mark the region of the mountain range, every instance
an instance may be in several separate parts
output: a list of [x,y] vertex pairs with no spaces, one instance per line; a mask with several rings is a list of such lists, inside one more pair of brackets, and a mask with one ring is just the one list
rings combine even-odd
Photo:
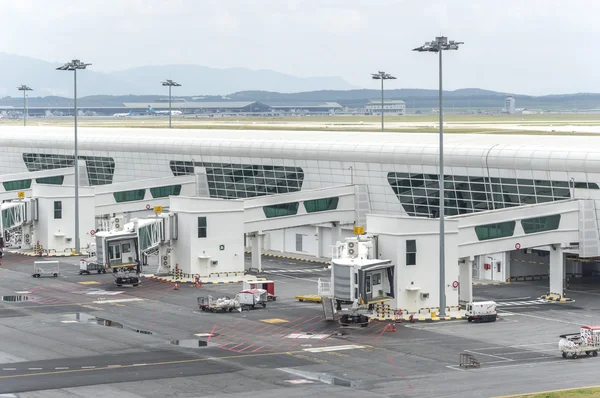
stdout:
[[[151,102],[166,98],[168,91],[159,83],[168,78],[183,84],[173,89],[173,96],[190,101],[259,101],[270,105],[297,103],[335,102],[348,107],[362,107],[371,99],[380,99],[380,90],[358,89],[339,77],[320,77],[304,78],[292,76],[269,70],[253,70],[241,68],[218,69],[195,65],[145,66],[108,73],[94,71],[93,66],[78,73],[78,96],[80,106],[97,106],[120,107],[125,102]],[[29,93],[29,106],[72,106],[73,72],[67,73],[55,70],[60,65],[32,58],[0,53],[0,62],[3,72],[0,77],[0,106],[13,106],[18,108],[22,106],[22,93],[17,91],[17,86],[25,83],[35,90]],[[516,106],[522,108],[547,110],[600,108],[600,94],[580,93],[576,94],[535,96],[515,94]],[[445,107],[461,109],[503,109],[506,93],[474,88],[444,91]],[[438,91],[423,89],[395,89],[385,91],[385,98],[404,100],[408,109],[438,108]]]
[[[250,90],[265,90],[286,93],[326,89],[333,90],[345,90],[357,88],[339,77],[297,77],[270,70],[252,70],[244,68],[219,69],[196,65],[170,65],[144,66],[113,72],[96,72],[92,64],[87,70],[78,72],[78,96],[101,95],[155,94],[160,91],[160,83],[166,79],[171,79],[183,85],[173,90],[174,94],[188,96],[200,93],[214,95]],[[61,65],[37,59],[4,53],[0,53],[0,63],[3,72],[0,76],[0,96],[17,96],[16,87],[22,84],[26,84],[35,90],[34,95],[43,96],[73,96],[72,74],[55,70]]]

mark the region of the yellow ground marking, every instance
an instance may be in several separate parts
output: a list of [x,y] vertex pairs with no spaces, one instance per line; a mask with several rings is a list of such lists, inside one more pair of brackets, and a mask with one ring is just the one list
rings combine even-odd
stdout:
[[272,318],[270,319],[265,319],[260,321],[262,322],[274,324],[279,323],[285,323],[289,322],[288,320],[277,318]]
[[99,282],[95,281],[81,281],[83,282],[78,282],[79,284],[86,285],[91,285],[100,284]]
[[141,367],[158,366],[191,363],[196,363],[212,361],[217,361],[225,359],[256,357],[262,357],[284,355],[291,355],[304,353],[301,351],[286,351],[288,352],[272,353],[246,354],[216,357],[200,358],[185,360],[167,361],[141,364],[123,365],[119,366],[118,368],[109,366],[92,368],[78,369],[63,370],[43,372],[33,373],[28,373],[0,376],[0,380],[3,379],[49,375],[75,373],[90,372],[95,372],[103,370],[121,370],[126,368]]

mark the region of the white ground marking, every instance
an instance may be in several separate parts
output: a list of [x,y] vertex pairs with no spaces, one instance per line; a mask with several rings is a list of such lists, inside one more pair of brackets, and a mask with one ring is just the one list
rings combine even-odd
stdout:
[[355,345],[343,345],[339,346],[334,346],[315,348],[307,348],[303,349],[303,351],[312,352],[314,353],[323,352],[338,351],[356,349],[365,348],[365,346]]
[[138,301],[142,301],[145,299],[137,298],[131,298],[129,299],[125,299],[105,300],[101,300],[95,301],[92,303],[98,304],[113,303],[132,302]]

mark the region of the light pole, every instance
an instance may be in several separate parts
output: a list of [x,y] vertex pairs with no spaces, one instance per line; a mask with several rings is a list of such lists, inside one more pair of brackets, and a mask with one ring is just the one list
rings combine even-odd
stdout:
[[440,250],[439,258],[440,298],[440,316],[445,316],[446,310],[445,279],[445,215],[444,202],[445,198],[444,189],[444,172],[443,149],[443,110],[442,87],[442,52],[445,50],[458,50],[458,46],[464,42],[448,41],[447,37],[436,37],[434,41],[425,43],[424,45],[413,49],[413,51],[424,52],[437,52],[439,56],[439,127],[440,131],[439,136],[439,216],[440,224],[439,228]]
[[384,130],[384,80],[393,80],[397,78],[393,76],[382,71],[380,71],[376,74],[372,74],[372,78],[375,80],[381,80],[381,127],[382,133]]
[[26,85],[21,85],[18,89],[19,91],[23,91],[24,99],[24,110],[23,115],[24,113],[24,126],[26,126],[27,116],[27,101],[26,92],[29,91],[33,91],[33,89],[32,89]]
[[171,91],[172,87],[178,87],[182,85],[180,84],[168,79],[163,82],[161,82],[162,86],[168,86],[169,88],[169,128],[172,128],[172,122],[171,117],[172,119],[171,102]]
[[86,63],[76,59],[64,64],[63,66],[56,68],[56,70],[67,71],[74,71],[74,158],[75,180],[75,254],[80,255],[79,219],[79,184],[78,147],[77,124],[77,69],[84,69],[92,64]]

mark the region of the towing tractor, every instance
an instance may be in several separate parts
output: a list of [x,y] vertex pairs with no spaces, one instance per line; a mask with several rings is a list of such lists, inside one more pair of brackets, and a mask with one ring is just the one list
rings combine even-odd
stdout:
[[495,322],[498,316],[497,311],[497,306],[496,302],[492,301],[483,301],[481,302],[474,302],[466,304],[466,311],[465,315],[469,323],[470,322]]

